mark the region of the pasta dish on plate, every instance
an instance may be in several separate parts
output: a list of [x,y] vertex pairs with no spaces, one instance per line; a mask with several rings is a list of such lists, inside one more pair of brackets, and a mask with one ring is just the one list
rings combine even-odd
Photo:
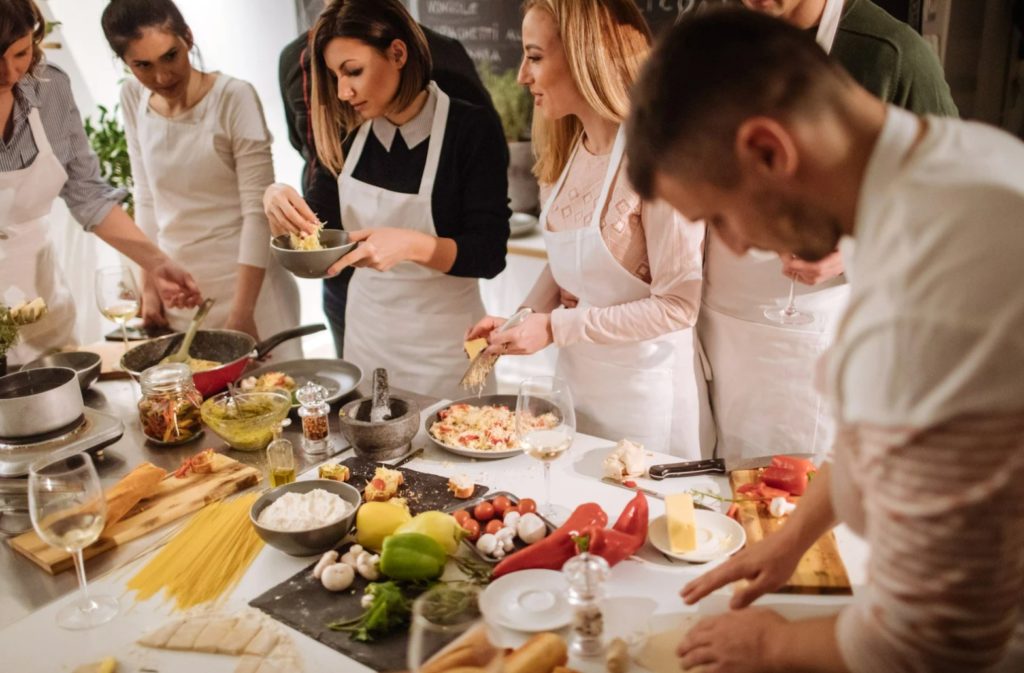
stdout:
[[[503,405],[491,405],[479,406],[461,403],[452,405],[438,412],[438,420],[431,425],[430,434],[438,441],[448,446],[481,451],[492,451],[518,448],[514,411]],[[549,412],[533,418],[532,429],[548,429],[559,425],[558,417]]]

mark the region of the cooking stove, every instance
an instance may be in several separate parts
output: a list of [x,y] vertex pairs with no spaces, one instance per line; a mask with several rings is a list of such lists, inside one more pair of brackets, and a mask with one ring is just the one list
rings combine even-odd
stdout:
[[102,450],[119,439],[123,435],[124,429],[123,423],[116,417],[86,407],[82,416],[67,426],[45,434],[21,438],[0,438],[0,478],[19,477],[27,475],[31,464],[41,458],[57,458],[86,450],[98,460],[102,458]]

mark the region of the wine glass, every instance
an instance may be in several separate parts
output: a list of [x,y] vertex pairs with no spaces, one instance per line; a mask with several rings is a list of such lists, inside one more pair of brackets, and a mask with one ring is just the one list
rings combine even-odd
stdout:
[[63,628],[75,630],[91,628],[110,621],[118,613],[119,605],[116,599],[105,596],[90,596],[87,586],[82,550],[98,539],[105,525],[107,508],[96,470],[88,454],[79,453],[47,463],[41,461],[31,465],[28,483],[28,496],[31,521],[39,537],[50,545],[72,553],[82,596],[58,612],[57,623]]
[[574,439],[576,424],[572,396],[567,382],[555,376],[529,377],[521,383],[516,404],[516,427],[519,444],[528,455],[541,461],[544,465],[545,501],[540,513],[552,521],[563,518],[564,508],[555,508],[550,501],[550,464],[566,452]]
[[126,327],[127,322],[139,314],[141,297],[138,287],[129,268],[118,266],[101,268],[96,271],[95,282],[95,291],[98,308],[107,319],[120,324],[125,352],[128,348],[128,343]]
[[774,322],[785,325],[803,325],[812,323],[814,319],[812,315],[797,310],[795,306],[795,287],[796,281],[794,277],[791,281],[788,301],[786,307],[771,307],[764,310],[765,317]]
[[411,673],[436,673],[466,666],[479,667],[488,673],[500,673],[502,656],[489,640],[479,606],[480,588],[468,582],[450,582],[436,585],[419,596],[413,603],[409,643],[407,651],[407,664]]

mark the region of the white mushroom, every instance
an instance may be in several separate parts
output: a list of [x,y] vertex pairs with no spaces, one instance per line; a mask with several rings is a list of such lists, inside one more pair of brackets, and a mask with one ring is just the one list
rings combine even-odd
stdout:
[[507,554],[503,547],[499,546],[493,551],[492,558],[500,560]]
[[343,563],[335,563],[326,567],[321,574],[321,582],[325,589],[336,592],[344,590],[350,587],[354,580],[355,574],[351,566]]
[[504,552],[511,552],[515,548],[514,544],[516,532],[513,528],[503,528],[495,534],[496,540]]
[[796,509],[796,505],[790,502],[784,497],[775,497],[770,501],[769,508],[769,512],[773,517],[780,518],[785,516]]
[[503,520],[504,527],[515,529],[517,525],[520,520],[522,515],[518,512],[513,511],[506,514]]
[[363,551],[356,557],[355,570],[364,578],[371,581],[374,581],[380,578],[380,573],[378,565],[379,561],[379,555],[373,554]]
[[345,554],[341,557],[340,562],[348,565],[355,569],[357,565],[357,560],[360,554],[364,552],[364,548],[360,545],[356,544],[351,546]]
[[476,545],[477,549],[482,553],[489,556],[493,555],[496,549],[501,548],[497,537],[495,534],[485,533],[477,540]]
[[532,544],[544,538],[547,533],[546,526],[541,518],[533,513],[529,513],[522,516],[518,524],[517,529],[519,537],[527,544]]
[[325,568],[337,562],[339,555],[336,550],[331,550],[324,553],[314,568],[313,573],[314,578],[320,579]]

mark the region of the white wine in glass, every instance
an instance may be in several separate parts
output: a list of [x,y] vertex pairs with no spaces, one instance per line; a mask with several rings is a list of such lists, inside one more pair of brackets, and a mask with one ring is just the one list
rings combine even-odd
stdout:
[[564,518],[565,511],[552,505],[550,498],[550,464],[568,451],[574,438],[576,425],[572,396],[567,382],[557,377],[544,376],[527,378],[520,385],[516,408],[516,429],[519,445],[530,456],[541,461],[544,467],[545,491],[545,501],[540,513],[553,522]]
[[35,531],[45,543],[71,553],[75,562],[80,588],[80,597],[64,608],[57,614],[57,624],[64,628],[76,630],[91,628],[110,621],[118,613],[119,605],[116,599],[104,596],[90,596],[87,585],[82,550],[98,540],[106,521],[106,503],[94,465],[88,454],[80,453],[54,461],[34,463],[30,469],[28,487],[30,516]]
[[97,305],[100,311],[107,319],[119,324],[121,329],[125,351],[127,351],[127,333],[126,328],[127,322],[138,315],[141,305],[141,296],[131,271],[127,268],[118,266],[101,268],[96,271],[95,290]]

